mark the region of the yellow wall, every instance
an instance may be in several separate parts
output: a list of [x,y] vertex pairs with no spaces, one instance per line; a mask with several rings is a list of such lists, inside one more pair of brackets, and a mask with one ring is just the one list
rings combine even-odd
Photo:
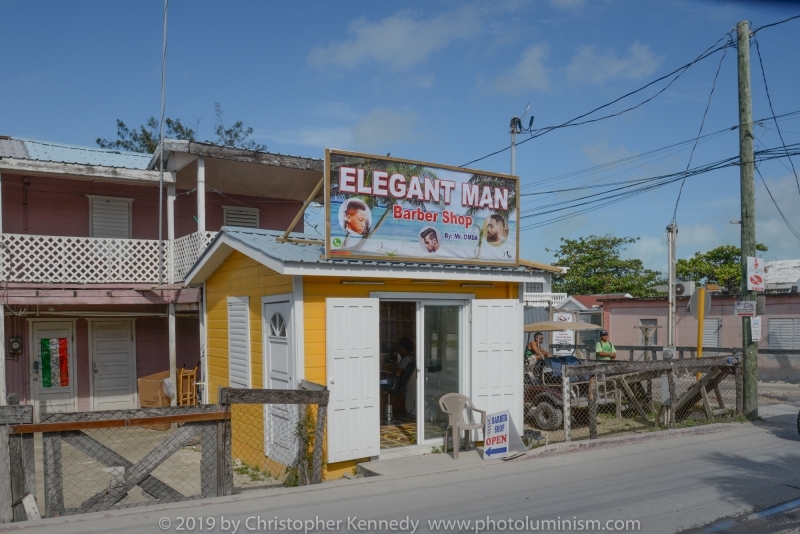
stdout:
[[[472,294],[478,299],[518,299],[518,283],[493,283],[494,287],[461,287],[461,282],[448,282],[442,285],[413,284],[411,279],[385,279],[383,285],[353,285],[340,283],[345,278],[337,277],[303,277],[305,340],[305,379],[320,384],[326,384],[326,308],[325,299],[329,297],[352,298],[368,298],[371,292],[403,292],[426,293]],[[329,479],[338,478],[351,471],[356,464],[365,459],[327,464],[325,478]]]
[[[227,296],[249,296],[251,363],[251,384],[255,389],[263,386],[261,297],[292,292],[292,277],[278,274],[235,250],[206,282],[209,402],[216,402],[218,386],[226,387],[229,382],[228,363]],[[329,297],[358,298],[368,297],[371,292],[394,292],[472,294],[479,299],[518,299],[518,283],[494,283],[492,287],[461,287],[461,281],[435,285],[413,284],[411,279],[387,278],[382,285],[358,285],[342,284],[343,277],[303,277],[304,307],[305,379],[320,384],[326,384],[326,370],[325,299]],[[325,479],[337,478],[352,470],[358,461],[348,461],[326,465]],[[237,429],[234,421],[234,435]]]
[[229,383],[228,350],[228,332],[227,297],[249,297],[251,384],[253,388],[263,388],[262,318],[261,297],[292,292],[292,277],[280,275],[238,251],[234,251],[206,282],[206,294],[207,318],[209,402],[213,403],[217,402],[218,386],[227,387]]

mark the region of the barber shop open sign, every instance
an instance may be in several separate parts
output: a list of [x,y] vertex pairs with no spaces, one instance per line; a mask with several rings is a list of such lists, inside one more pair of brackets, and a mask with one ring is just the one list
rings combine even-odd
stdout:
[[509,437],[510,419],[509,410],[487,414],[485,434],[484,451],[484,459],[503,457],[507,456],[509,451]]
[[328,258],[352,258],[403,261],[509,265],[518,266],[519,229],[518,224],[519,202],[518,179],[514,176],[364,154],[326,150],[326,254]]

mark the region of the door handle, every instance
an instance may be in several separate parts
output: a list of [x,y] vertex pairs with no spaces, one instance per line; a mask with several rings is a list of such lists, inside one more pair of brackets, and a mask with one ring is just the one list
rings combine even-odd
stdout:
[[330,381],[330,384],[334,384],[335,382],[334,378],[333,380],[332,378]]
[[96,363],[93,362],[93,373],[98,373],[98,371]]

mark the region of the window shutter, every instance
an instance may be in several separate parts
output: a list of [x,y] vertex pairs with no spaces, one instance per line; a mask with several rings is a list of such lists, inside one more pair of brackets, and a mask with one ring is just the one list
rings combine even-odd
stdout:
[[704,319],[703,332],[703,346],[716,348],[719,347],[719,333],[720,327],[718,318],[708,318]]
[[113,197],[90,196],[90,236],[98,238],[113,238],[130,239],[132,235],[131,230],[131,209],[132,199]]
[[249,297],[228,297],[228,334],[229,356],[229,386],[236,388],[250,388],[250,354],[248,321]]
[[259,228],[259,210],[255,208],[235,207],[223,206],[224,214],[224,226],[231,226],[253,228]]
[[769,348],[778,349],[786,349],[790,350],[800,346],[800,343],[795,344],[795,341],[800,341],[795,338],[800,338],[800,332],[796,332],[800,326],[800,320],[789,318],[769,318],[768,339]]

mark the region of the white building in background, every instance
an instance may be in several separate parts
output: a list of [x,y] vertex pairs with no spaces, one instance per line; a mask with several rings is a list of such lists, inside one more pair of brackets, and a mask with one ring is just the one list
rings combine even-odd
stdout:
[[796,293],[800,284],[800,259],[788,260],[767,261],[765,265],[766,273],[766,290],[769,292],[777,292]]

